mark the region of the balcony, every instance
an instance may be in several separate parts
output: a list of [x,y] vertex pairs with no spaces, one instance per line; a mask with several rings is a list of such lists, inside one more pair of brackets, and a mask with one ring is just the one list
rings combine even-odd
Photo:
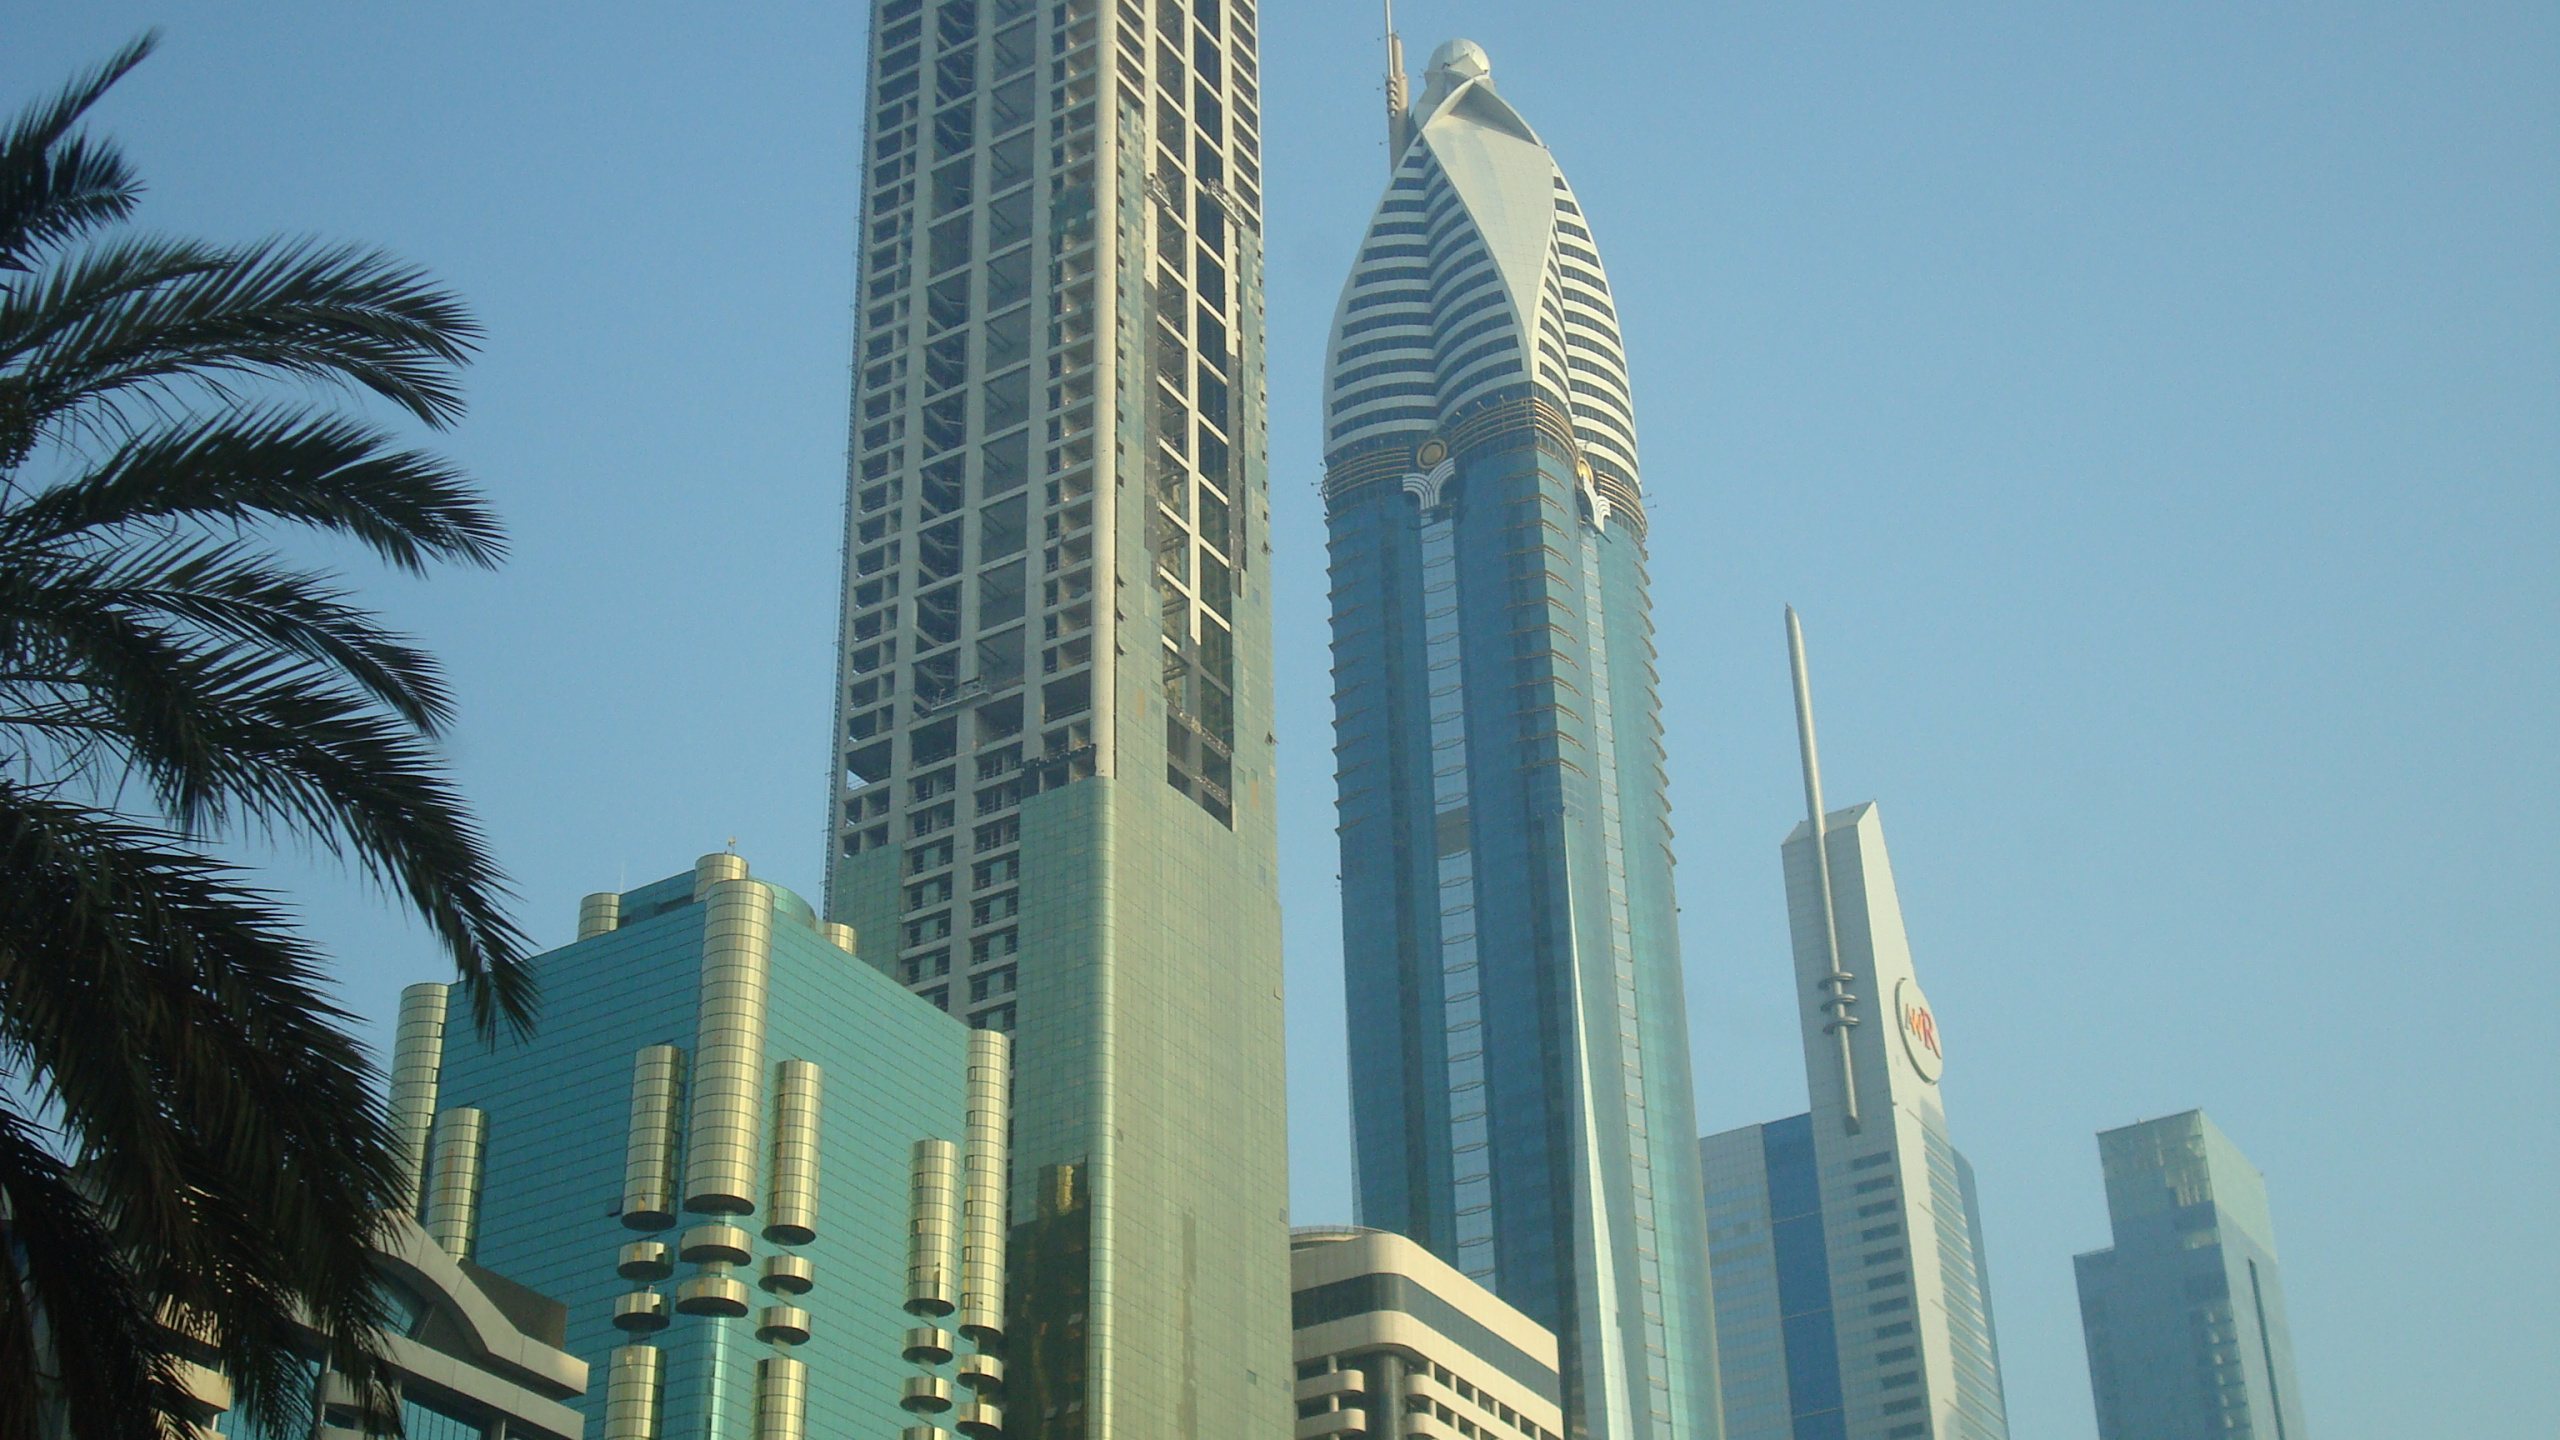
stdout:
[[1353,1395],[1366,1393],[1366,1374],[1358,1369],[1344,1369],[1295,1381],[1294,1398],[1302,1403],[1338,1395]]

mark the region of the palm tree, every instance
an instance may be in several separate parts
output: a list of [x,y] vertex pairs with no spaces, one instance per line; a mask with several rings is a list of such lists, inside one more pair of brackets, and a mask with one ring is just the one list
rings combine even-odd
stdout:
[[374,424],[317,405],[312,385],[372,393],[436,428],[460,415],[456,376],[479,332],[452,296],[380,252],[281,239],[237,247],[119,232],[140,189],[117,147],[75,131],[83,114],[153,47],[148,35],[0,133],[0,1440],[34,1440],[42,1427],[88,1440],[156,1435],[175,1373],[170,1328],[218,1346],[241,1412],[280,1429],[309,1422],[312,1385],[295,1343],[302,1315],[330,1338],[329,1365],[382,1403],[368,1239],[397,1194],[397,1164],[368,1055],[321,992],[323,960],[244,871],[202,853],[211,840],[303,839],[349,862],[413,906],[454,958],[482,1029],[529,1024],[533,995],[502,877],[435,754],[452,705],[431,659],[376,622],[329,573],[289,563],[259,538],[278,529],[346,537],[405,572],[449,561],[489,567],[503,554],[498,525],[464,476]]

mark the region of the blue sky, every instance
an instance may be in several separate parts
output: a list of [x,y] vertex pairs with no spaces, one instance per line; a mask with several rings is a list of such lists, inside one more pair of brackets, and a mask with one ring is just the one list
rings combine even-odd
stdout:
[[[1401,18],[1416,57],[1453,32],[1479,40],[1584,197],[1623,302],[1643,439],[1702,1126],[1719,1129],[1802,1107],[1775,843],[1798,814],[1779,606],[1805,612],[1833,801],[1881,800],[1919,964],[1948,1037],[1950,1123],[1979,1170],[2015,1434],[2092,1435],[2068,1256],[2106,1241],[2092,1131],[2201,1104],[2268,1173],[2311,1421],[2324,1440],[2560,1434],[2554,1019],[2560,1008],[2554,746],[2560,564],[2560,11],[2538,6],[1408,4]],[[467,711],[453,750],[545,944],[568,939],[578,894],[670,873],[733,838],[767,876],[814,891],[824,797],[862,38],[855,5],[143,3],[21,4],[0,61],[12,105],[155,23],[167,45],[101,112],[149,179],[148,225],[227,238],[290,230],[381,242],[444,276],[490,325],[469,421],[440,443],[482,477],[513,526],[518,558],[499,574],[368,580],[370,596],[450,659]],[[1292,2],[1265,17],[1272,429],[1297,1218],[1349,1218],[1326,731],[1316,393],[1324,323],[1383,172],[1371,10]],[[336,876],[284,858],[362,1011],[438,965],[422,934]]]

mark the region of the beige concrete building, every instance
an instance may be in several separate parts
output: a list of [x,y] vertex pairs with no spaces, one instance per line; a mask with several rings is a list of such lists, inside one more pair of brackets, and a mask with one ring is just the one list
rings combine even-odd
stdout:
[[[560,1303],[449,1254],[411,1216],[393,1211],[376,1246],[382,1283],[393,1304],[394,1326],[381,1340],[399,1387],[403,1431],[408,1440],[583,1440],[585,1420],[572,1406],[588,1387],[589,1366],[561,1349],[566,1315]],[[249,1440],[283,1440],[231,1413],[233,1393],[211,1350],[181,1336],[187,1355],[180,1374],[195,1412],[188,1416],[194,1436]],[[351,1390],[332,1373],[319,1375],[320,1424],[307,1434],[314,1440],[359,1440],[363,1433]],[[309,1347],[317,1354],[321,1338],[312,1332]]]
[[1559,1440],[1563,1422],[1556,1336],[1410,1239],[1389,1232],[1352,1228],[1312,1228],[1295,1231],[1291,1242],[1298,1440],[1351,1435],[1387,1440]]

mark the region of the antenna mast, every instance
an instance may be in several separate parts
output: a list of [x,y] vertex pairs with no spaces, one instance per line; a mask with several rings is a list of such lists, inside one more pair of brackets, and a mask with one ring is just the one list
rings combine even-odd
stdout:
[[1388,125],[1389,161],[1391,172],[1397,167],[1410,138],[1409,91],[1401,43],[1393,17],[1392,0],[1384,0],[1387,62],[1385,89]]
[[1809,816],[1828,971],[1816,985],[1824,994],[1819,1007],[1827,1013],[1823,1030],[1835,1037],[1846,1128],[1853,1134],[1861,1129],[1850,1031],[1861,1022],[1851,1011],[1857,998],[1849,988],[1855,979],[1841,964],[1836,911],[1829,862],[1824,809],[1804,647],[1797,613],[1788,605],[1785,612],[1802,768]]

